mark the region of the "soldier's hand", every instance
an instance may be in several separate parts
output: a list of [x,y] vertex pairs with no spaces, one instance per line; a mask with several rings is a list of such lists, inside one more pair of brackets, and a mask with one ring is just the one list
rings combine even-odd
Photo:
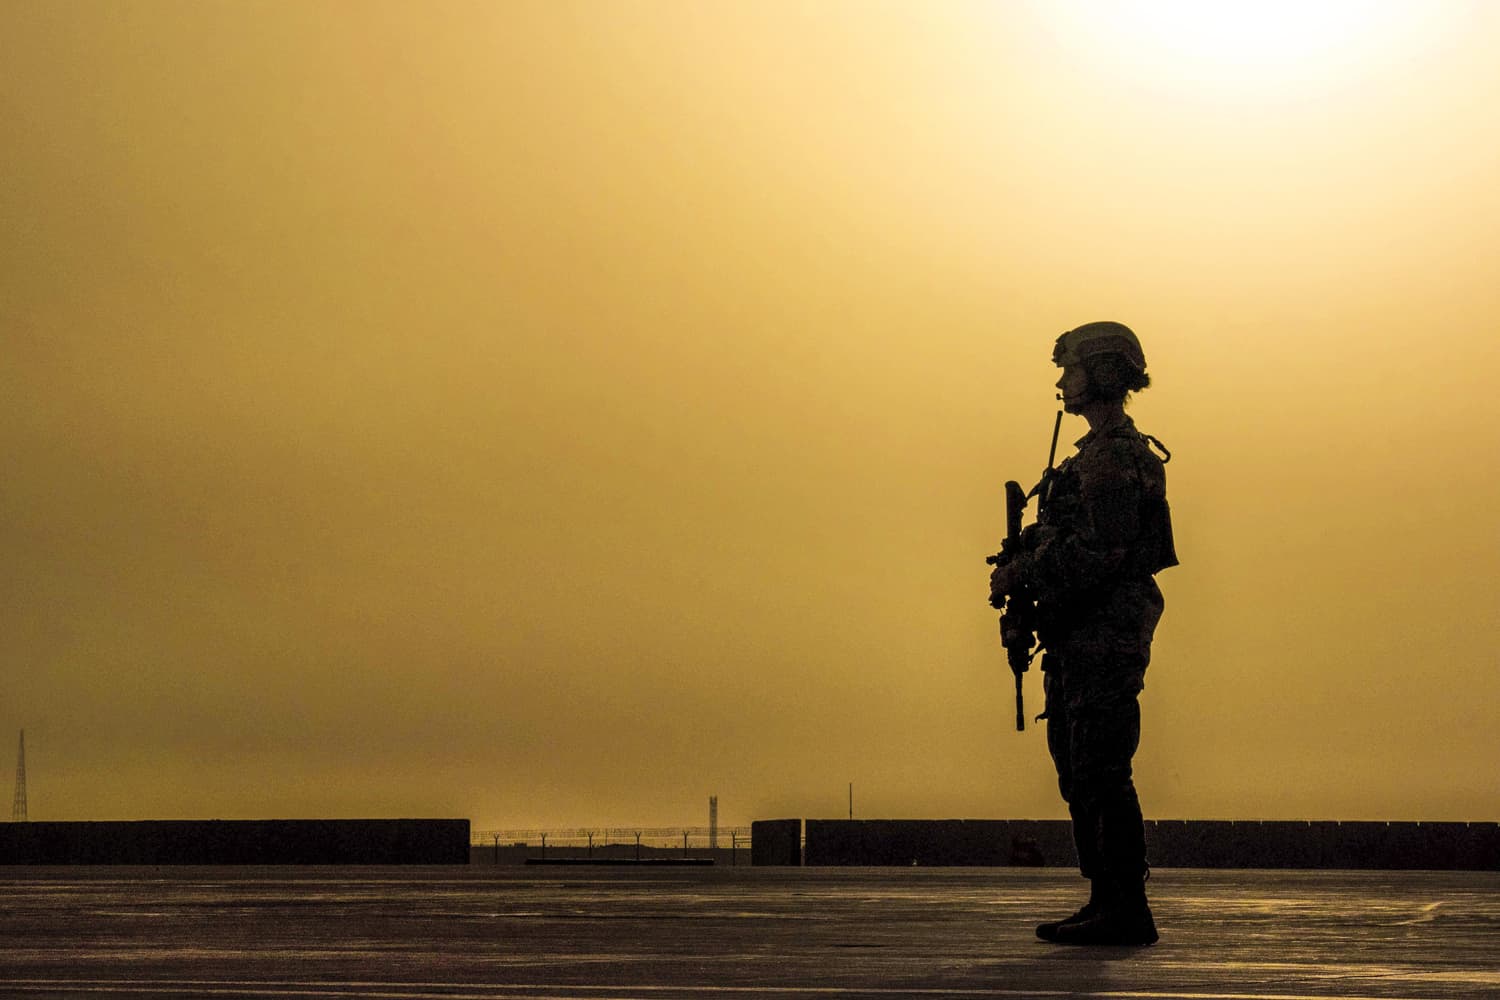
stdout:
[[1023,528],[1020,541],[1020,548],[1022,552],[1033,553],[1046,546],[1056,537],[1056,527],[1034,523]]
[[1011,569],[1008,564],[1000,564],[992,572],[990,582],[991,589],[989,602],[996,610],[1004,608],[1005,599],[1012,586]]

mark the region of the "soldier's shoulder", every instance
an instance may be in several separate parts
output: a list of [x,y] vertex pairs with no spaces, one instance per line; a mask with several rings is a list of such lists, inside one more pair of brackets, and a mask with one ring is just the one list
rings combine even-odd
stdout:
[[1100,443],[1102,447],[1098,449],[1104,456],[1123,461],[1136,461],[1143,457],[1157,458],[1150,446],[1148,436],[1139,431],[1131,421],[1127,421],[1105,432]]
[[1103,433],[1082,463],[1090,474],[1106,477],[1155,480],[1163,475],[1162,460],[1152,449],[1147,437],[1134,427],[1133,423],[1126,422]]

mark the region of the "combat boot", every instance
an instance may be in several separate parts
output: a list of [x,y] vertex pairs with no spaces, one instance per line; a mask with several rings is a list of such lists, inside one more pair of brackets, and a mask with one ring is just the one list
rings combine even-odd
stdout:
[[1146,896],[1142,878],[1125,881],[1113,881],[1094,914],[1078,922],[1065,922],[1058,927],[1050,940],[1061,944],[1142,946],[1154,944],[1159,937]]
[[1091,880],[1090,898],[1078,911],[1063,919],[1039,924],[1036,928],[1037,937],[1045,941],[1054,942],[1061,927],[1092,918],[1099,910],[1104,892],[1102,880]]

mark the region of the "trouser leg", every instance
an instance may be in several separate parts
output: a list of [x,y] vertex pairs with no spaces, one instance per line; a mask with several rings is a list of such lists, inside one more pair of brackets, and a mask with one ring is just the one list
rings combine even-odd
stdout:
[[1130,876],[1142,875],[1146,869],[1144,825],[1137,792],[1133,784],[1131,763],[1140,736],[1139,674],[1124,674],[1111,684],[1108,677],[1073,675],[1055,670],[1046,674],[1048,744],[1057,772],[1060,791],[1069,808],[1080,869],[1086,878],[1101,878],[1106,872]]
[[1098,911],[1103,899],[1103,884],[1099,879],[1102,867],[1098,854],[1097,813],[1075,798],[1073,791],[1072,745],[1070,718],[1062,675],[1056,672],[1044,672],[1048,747],[1056,769],[1060,793],[1069,808],[1073,836],[1081,873],[1091,881],[1089,900],[1079,910],[1067,917],[1038,924],[1036,935],[1045,941],[1056,941],[1061,928],[1071,923],[1090,918]]
[[1081,860],[1088,857],[1097,903],[1084,919],[1060,923],[1046,939],[1065,944],[1147,945],[1159,939],[1144,889],[1147,866],[1142,815],[1129,764],[1139,740],[1139,711],[1134,691],[1087,705],[1074,705],[1069,730],[1069,804]]
[[1074,843],[1082,875],[1092,880],[1101,874],[1102,867],[1099,849],[1099,815],[1092,803],[1075,796],[1073,762],[1075,745],[1073,722],[1067,695],[1067,682],[1060,670],[1054,669],[1043,675],[1046,698],[1047,736],[1048,747],[1056,770],[1060,794],[1069,809]]
[[1111,790],[1099,810],[1099,836],[1103,868],[1112,875],[1131,879],[1144,877],[1147,867],[1144,823],[1138,797],[1132,781],[1127,779],[1124,784]]
[[1102,874],[1118,877],[1141,877],[1146,869],[1143,817],[1132,776],[1131,762],[1140,739],[1139,707],[1135,691],[1124,687],[1091,704],[1077,707],[1073,713],[1071,758],[1073,798],[1091,822],[1088,831],[1074,835],[1092,837],[1092,853]]

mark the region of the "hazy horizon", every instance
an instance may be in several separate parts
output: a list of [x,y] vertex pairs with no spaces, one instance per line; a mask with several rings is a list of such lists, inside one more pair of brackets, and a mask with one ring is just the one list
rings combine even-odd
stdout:
[[[1062,818],[1041,726],[1018,735],[983,559],[1001,543],[1004,480],[1036,481],[1053,427],[1053,338],[1096,318],[1128,322],[1143,340],[1154,384],[1128,411],[1173,451],[1167,475],[1181,564],[1158,577],[1167,602],[1145,688],[1136,778],[1147,818],[1500,820],[1500,676],[1493,653],[1500,593],[1500,486],[1486,458],[1499,452],[1500,8],[1480,2],[1226,5],[1046,3],[407,3],[0,4],[0,182],[1,440],[7,460],[0,776],[25,728],[31,819],[457,816],[485,829],[705,823],[711,793],[725,828],[764,818],[845,816],[851,780],[857,817]],[[1029,716],[1042,710],[1036,672],[1026,679]],[[1085,429],[1065,418],[1060,453]]]

